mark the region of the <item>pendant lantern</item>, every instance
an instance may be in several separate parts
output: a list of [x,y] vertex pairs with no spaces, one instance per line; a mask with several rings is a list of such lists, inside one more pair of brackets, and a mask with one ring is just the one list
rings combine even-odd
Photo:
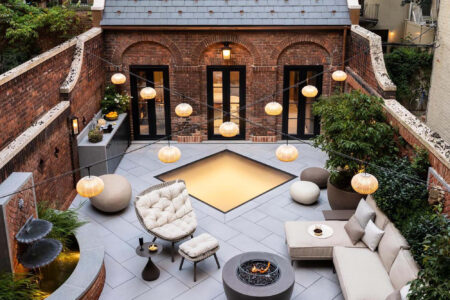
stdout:
[[233,137],[237,135],[239,131],[239,127],[233,122],[225,122],[220,125],[219,130],[220,134],[225,137]]
[[177,147],[168,145],[170,146],[165,146],[160,149],[158,153],[158,157],[161,162],[168,163],[173,163],[179,160],[181,156],[181,151]]
[[156,96],[156,90],[154,88],[150,87],[145,87],[140,91],[140,95],[142,99],[147,100],[154,99]]
[[102,179],[96,176],[93,176],[89,175],[84,177],[79,180],[76,186],[77,193],[83,197],[90,198],[98,195],[103,191],[104,187],[104,183]]
[[274,116],[279,115],[282,113],[282,109],[283,109],[281,104],[277,102],[273,101],[268,103],[267,103],[265,107],[265,111],[267,115],[269,115]]
[[181,103],[176,106],[175,111],[176,115],[180,117],[188,117],[192,114],[193,110],[192,106],[187,103]]
[[317,88],[314,86],[310,85],[306,85],[306,86],[302,88],[302,95],[308,98],[312,98],[317,96],[318,92]]
[[346,72],[345,72],[341,70],[337,70],[332,73],[332,79],[335,81],[341,82],[346,80],[347,79],[347,75]]
[[286,145],[281,145],[277,148],[276,153],[276,157],[281,161],[286,162],[290,162],[296,160],[298,156],[298,150],[293,145],[285,144]]
[[114,73],[111,78],[111,82],[116,85],[124,84],[126,81],[126,76],[124,74],[120,73]]
[[352,188],[358,193],[361,194],[366,194],[364,195],[373,194],[378,188],[378,181],[375,176],[372,175],[368,173],[362,172],[364,173],[359,173],[353,176],[351,183]]

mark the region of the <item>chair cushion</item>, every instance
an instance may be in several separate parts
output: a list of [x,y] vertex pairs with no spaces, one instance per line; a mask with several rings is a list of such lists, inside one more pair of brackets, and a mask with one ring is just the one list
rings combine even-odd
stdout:
[[394,290],[387,273],[378,255],[366,248],[358,248],[334,247],[333,260],[345,300],[385,300]]
[[309,260],[331,260],[333,256],[333,246],[358,247],[366,247],[363,242],[359,242],[354,245],[345,231],[344,227],[347,222],[345,221],[320,221],[321,224],[325,224],[333,228],[333,235],[328,238],[324,239],[317,238],[312,236],[307,232],[307,228],[311,225],[319,223],[316,221],[289,221],[285,223],[285,231],[289,254],[292,259]]
[[196,228],[197,224],[196,217],[190,202],[188,192],[183,182],[177,182],[165,187],[150,192],[144,195],[138,196],[135,203],[136,209],[147,229],[166,239],[171,240],[183,237],[189,234]]
[[374,220],[375,218],[375,211],[368,205],[364,199],[361,199],[359,203],[355,212],[355,216],[356,218],[359,222],[362,228],[365,228],[370,220]]
[[327,187],[327,181],[330,175],[329,171],[323,168],[315,167],[310,167],[303,170],[300,176],[300,180],[303,181],[309,181],[315,183],[318,187],[322,189]]
[[361,238],[364,234],[364,230],[354,215],[353,215],[345,225],[344,228],[346,231],[353,244],[356,244]]
[[384,265],[387,272],[389,272],[394,261],[398,254],[401,249],[409,249],[409,246],[406,240],[394,225],[393,223],[388,223],[384,230],[385,232],[378,246],[378,251],[380,258]]
[[375,225],[372,220],[370,220],[365,229],[365,232],[362,238],[362,240],[370,250],[375,251],[381,239],[384,234],[384,232]]
[[417,275],[419,271],[419,268],[411,254],[410,250],[401,249],[398,254],[393,263],[389,274],[391,281],[395,289],[400,289],[404,286],[408,284],[408,282],[413,280],[417,278]]
[[216,249],[219,245],[218,240],[207,233],[203,233],[196,237],[183,243],[179,246],[180,250],[187,254],[190,257],[195,258],[204,254],[211,250]]
[[381,210],[376,204],[376,203],[372,195],[368,195],[366,199],[366,203],[375,211],[375,225],[379,228],[383,230],[389,222],[390,222],[388,218]]

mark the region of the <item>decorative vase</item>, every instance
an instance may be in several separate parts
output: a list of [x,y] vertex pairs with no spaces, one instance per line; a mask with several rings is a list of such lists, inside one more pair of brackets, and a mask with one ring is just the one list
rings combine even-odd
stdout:
[[330,206],[333,210],[355,210],[359,202],[359,201],[365,196],[355,192],[351,192],[340,189],[333,185],[328,178],[327,187],[327,195]]

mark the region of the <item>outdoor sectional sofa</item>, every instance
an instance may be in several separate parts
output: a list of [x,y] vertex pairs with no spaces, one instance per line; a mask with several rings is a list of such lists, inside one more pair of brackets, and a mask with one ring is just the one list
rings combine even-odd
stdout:
[[[288,251],[292,261],[299,260],[332,260],[340,283],[345,300],[385,300],[395,291],[400,290],[417,277],[419,269],[409,250],[409,246],[405,239],[379,208],[377,207],[373,198],[368,196],[366,202],[375,212],[375,218],[374,222],[377,227],[385,231],[379,243],[377,251],[372,251],[361,241],[353,244],[344,227],[347,221],[322,221],[318,222],[304,221],[290,221],[285,223],[286,240],[288,247]],[[334,232],[331,237],[324,239],[319,239],[312,236],[306,231],[309,226],[318,223],[325,224],[333,228]],[[388,298],[392,300],[401,298]]]

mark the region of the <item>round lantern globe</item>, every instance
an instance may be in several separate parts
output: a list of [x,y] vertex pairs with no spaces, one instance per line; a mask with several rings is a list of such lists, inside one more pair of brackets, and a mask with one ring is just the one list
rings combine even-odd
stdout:
[[298,150],[292,145],[282,145],[278,147],[276,151],[276,156],[280,161],[289,162],[296,160],[298,156]]
[[111,78],[111,82],[116,85],[124,84],[126,81],[126,76],[124,74],[120,73],[114,73]]
[[273,116],[279,115],[282,113],[282,109],[283,109],[281,104],[277,102],[273,101],[266,104],[265,109],[266,114]]
[[239,127],[233,122],[225,122],[220,125],[219,130],[220,134],[225,137],[233,137],[237,135],[239,131]]
[[193,110],[192,106],[187,103],[181,103],[176,106],[175,111],[176,115],[180,117],[188,117],[192,114]]
[[77,193],[83,197],[85,197],[90,198],[98,195],[103,191],[104,187],[104,183],[102,179],[96,176],[85,176],[79,180],[76,186]]
[[154,99],[156,96],[156,90],[154,88],[150,87],[145,87],[140,91],[140,95],[142,99],[147,100]]
[[355,175],[354,175],[351,181],[351,185],[352,187],[357,193],[366,195],[374,193],[378,188],[378,181],[375,176],[372,175],[368,173],[359,173]]
[[179,148],[178,148],[174,146],[164,146],[159,150],[158,155],[159,160],[165,163],[171,163],[175,162],[179,160],[181,156],[181,152],[180,152]]
[[306,86],[302,88],[302,95],[306,97],[316,97],[318,93],[318,91],[316,87],[311,85],[306,85]]
[[346,72],[345,72],[341,70],[337,70],[332,73],[332,79],[335,81],[342,82],[340,81],[345,81],[347,79],[347,75]]

